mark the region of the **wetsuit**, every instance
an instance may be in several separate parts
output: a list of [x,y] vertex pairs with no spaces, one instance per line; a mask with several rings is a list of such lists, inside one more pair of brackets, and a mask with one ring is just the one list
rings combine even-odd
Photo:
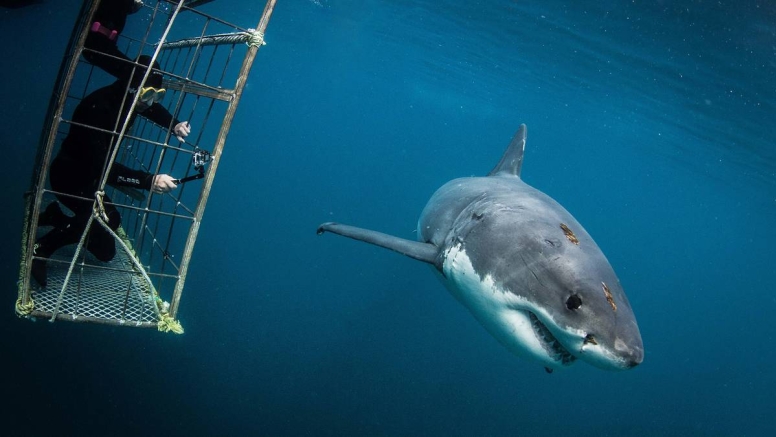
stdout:
[[[90,24],[90,30],[84,43],[84,47],[101,53],[96,53],[85,49],[82,54],[87,61],[119,79],[128,78],[132,68],[131,60],[117,48],[117,39],[125,27],[127,16],[137,11],[135,0],[102,0]],[[99,30],[91,30],[95,23],[99,23]],[[102,52],[120,59],[115,59],[101,54]],[[117,32],[114,37],[110,36],[113,31]]]
[[[111,144],[115,142],[113,134],[71,124],[70,130],[51,166],[50,173],[50,183],[54,191],[93,199],[99,185],[106,162],[112,151]],[[121,80],[112,85],[96,90],[79,103],[74,112],[73,121],[111,131],[122,128],[116,125],[126,86]],[[38,255],[48,256],[60,247],[78,242],[92,211],[92,202],[57,194],[59,201],[76,214],[65,223],[61,224],[40,239]],[[114,162],[106,183],[115,186],[125,186],[147,190],[151,189],[154,175],[140,170],[135,170]],[[112,236],[95,222],[90,230],[86,248],[100,260],[107,261],[115,257],[115,242]],[[179,123],[160,103],[155,103],[139,114],[159,125],[168,129]],[[115,231],[121,223],[120,215],[114,206],[105,203],[109,227]],[[128,95],[121,114],[122,121],[127,115],[132,95]],[[138,115],[133,113],[129,121],[130,127]],[[104,196],[105,202],[111,202],[110,198]]]

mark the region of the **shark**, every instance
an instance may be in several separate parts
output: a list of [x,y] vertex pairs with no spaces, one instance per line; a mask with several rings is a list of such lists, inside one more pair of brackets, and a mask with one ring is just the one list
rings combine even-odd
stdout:
[[439,188],[428,201],[420,216],[417,227],[417,242],[369,229],[332,222],[322,223],[317,230],[318,235],[328,232],[389,249],[431,265],[452,295],[463,304],[489,333],[515,355],[538,362],[549,372],[583,361],[604,370],[623,370],[633,368],[643,362],[644,348],[636,318],[622,286],[611,265],[597,244],[577,220],[553,198],[522,181],[521,173],[528,129],[523,124],[519,128],[497,165],[485,177],[468,177],[453,179]]

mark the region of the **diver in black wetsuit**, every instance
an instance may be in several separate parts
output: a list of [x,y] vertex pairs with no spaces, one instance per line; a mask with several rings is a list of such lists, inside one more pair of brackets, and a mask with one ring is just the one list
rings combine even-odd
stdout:
[[[187,122],[179,122],[158,102],[163,94],[161,73],[156,62],[143,88],[137,89],[146,69],[140,67],[134,72],[127,100],[123,102],[127,87],[127,81],[119,80],[88,95],[76,107],[73,117],[74,122],[109,131],[105,132],[73,124],[56,157],[52,162],[49,175],[52,191],[77,196],[88,200],[57,194],[57,199],[75,214],[71,218],[62,212],[57,202],[51,203],[39,218],[39,226],[55,226],[35,243],[35,256],[48,257],[61,247],[78,242],[92,213],[93,200],[100,184],[104,167],[115,143],[114,132],[117,119],[121,122],[128,115],[133,93],[140,93],[135,112],[129,117],[129,128],[138,114],[165,128],[171,129],[181,139],[189,134],[190,128]],[[107,181],[108,185],[133,187],[160,193],[166,193],[177,187],[171,175],[163,174],[155,175],[114,163]],[[97,223],[92,224],[85,246],[100,261],[110,261],[116,252],[114,237]],[[47,282],[46,261],[35,259],[31,265],[32,276],[44,288]],[[116,232],[121,222],[120,214],[114,206],[104,203],[109,227]],[[138,63],[147,66],[150,62],[150,56],[140,56]],[[110,202],[109,197],[104,196],[105,202]]]
[[83,56],[87,61],[119,79],[127,78],[130,74],[132,69],[132,61],[122,52],[117,47],[117,39],[125,27],[127,16],[135,13],[141,9],[143,5],[142,0],[102,0],[95,13],[84,46],[87,50],[83,50]]

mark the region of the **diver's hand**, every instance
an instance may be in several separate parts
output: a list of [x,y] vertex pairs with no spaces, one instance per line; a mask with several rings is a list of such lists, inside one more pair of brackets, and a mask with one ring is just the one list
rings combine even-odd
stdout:
[[188,136],[191,130],[190,124],[186,121],[178,123],[174,128],[173,131],[179,141],[184,142],[186,137]]
[[155,193],[166,193],[178,187],[176,183],[175,183],[173,178],[169,175],[165,174],[158,174],[154,176],[152,184],[151,191]]

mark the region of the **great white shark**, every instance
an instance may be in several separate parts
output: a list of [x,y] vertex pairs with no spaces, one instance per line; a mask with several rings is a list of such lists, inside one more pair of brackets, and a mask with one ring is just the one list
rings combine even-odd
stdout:
[[523,182],[520,177],[526,141],[526,125],[521,125],[499,163],[486,177],[470,177],[453,179],[437,190],[422,211],[418,224],[417,242],[366,229],[329,222],[319,226],[318,233],[331,232],[392,250],[432,265],[440,274],[447,288],[499,342],[516,355],[539,361],[549,372],[581,360],[607,370],[630,369],[642,362],[644,354],[642,339],[632,308],[614,271],[604,254],[591,237],[572,215],[551,197]]

